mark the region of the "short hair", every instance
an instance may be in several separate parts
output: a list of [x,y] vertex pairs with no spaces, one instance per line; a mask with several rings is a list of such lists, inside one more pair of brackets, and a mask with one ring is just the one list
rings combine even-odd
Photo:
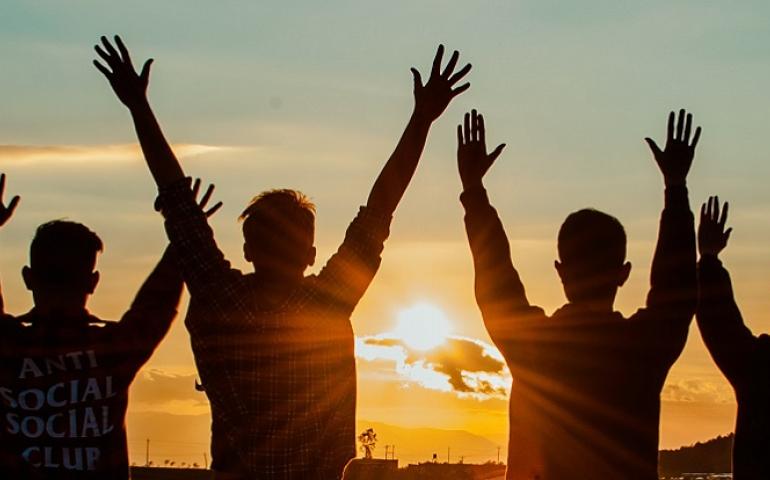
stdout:
[[252,233],[258,233],[261,227],[285,224],[291,224],[293,228],[299,227],[299,232],[312,235],[314,231],[315,215],[315,206],[309,198],[300,191],[289,189],[274,189],[261,193],[252,199],[244,211],[239,215],[239,220],[243,222],[243,233],[248,241]]
[[624,228],[617,218],[594,209],[582,209],[569,215],[561,226],[558,235],[558,251],[560,259],[563,263],[586,266],[600,269],[619,266],[625,262],[627,238]]
[[103,244],[98,235],[82,224],[70,221],[60,220],[55,220],[43,224],[38,227],[30,247],[30,265],[46,283],[58,285],[66,285],[71,282],[77,282],[93,271],[95,267],[97,254],[103,251]]

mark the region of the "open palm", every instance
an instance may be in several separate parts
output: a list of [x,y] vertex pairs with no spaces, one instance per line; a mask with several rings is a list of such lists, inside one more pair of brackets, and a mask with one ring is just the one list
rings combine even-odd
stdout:
[[475,110],[470,113],[466,113],[464,117],[464,124],[457,127],[458,147],[457,156],[458,168],[463,188],[467,189],[481,185],[483,177],[504,149],[505,144],[498,145],[491,153],[487,153],[486,147],[484,117]]
[[442,73],[441,66],[444,50],[444,46],[440,45],[434,58],[431,73],[427,83],[423,84],[421,76],[417,69],[411,68],[414,80],[415,111],[421,114],[430,121],[437,119],[445,110],[453,98],[467,90],[471,86],[467,82],[456,88],[454,86],[471,70],[471,64],[466,64],[460,71],[454,72],[459,58],[459,52],[455,50]]
[[3,226],[12,216],[20,200],[20,196],[14,196],[11,200],[7,206],[2,199],[4,194],[5,184],[6,177],[4,173],[0,175],[0,226]]

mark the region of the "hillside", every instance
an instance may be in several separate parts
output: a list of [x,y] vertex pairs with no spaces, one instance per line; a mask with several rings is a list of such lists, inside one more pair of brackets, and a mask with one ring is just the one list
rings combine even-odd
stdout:
[[[487,438],[461,430],[449,430],[429,428],[413,428],[401,427],[383,423],[363,420],[357,422],[358,432],[371,427],[377,432],[378,442],[375,457],[385,458],[385,445],[395,445],[395,453],[401,466],[405,466],[410,463],[416,463],[430,461],[434,452],[440,462],[446,462],[448,452],[452,463],[460,461],[461,457],[465,463],[482,463],[497,459],[497,453],[498,445]],[[505,459],[503,450],[501,450],[501,460]]]
[[731,473],[731,455],[733,434],[725,436],[720,436],[702,443],[701,442],[674,450],[664,450],[660,452],[660,475],[665,477],[682,475],[682,473],[698,473],[702,472],[713,473]]

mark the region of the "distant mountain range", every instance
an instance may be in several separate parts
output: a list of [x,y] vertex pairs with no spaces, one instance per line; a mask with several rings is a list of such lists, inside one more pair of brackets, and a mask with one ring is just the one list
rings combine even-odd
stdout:
[[[375,455],[384,458],[384,444],[396,444],[396,456],[400,461],[401,466],[430,460],[429,452],[436,453],[440,462],[447,461],[447,446],[451,446],[450,459],[452,463],[458,462],[462,455],[464,463],[482,463],[496,459],[498,445],[486,438],[463,431],[458,431],[424,428],[406,428],[375,422],[359,421],[359,431],[371,427],[377,432],[379,441]],[[720,436],[710,440],[672,450],[661,450],[660,455],[660,476],[678,476],[684,473],[731,473],[731,457],[733,434]],[[504,450],[500,460],[506,461]]]
[[[431,461],[433,454],[437,454],[437,461],[446,462],[448,457],[451,463],[455,463],[461,460],[466,463],[482,463],[492,460],[497,461],[498,444],[487,438],[461,430],[449,430],[430,428],[413,428],[401,427],[383,423],[361,420],[357,422],[358,432],[371,428],[375,429],[378,437],[378,442],[375,453],[376,457],[385,457],[385,445],[395,445],[395,455],[399,460],[400,467],[412,463]],[[504,451],[500,458],[505,462]]]
[[[501,445],[485,437],[460,430],[403,427],[379,422],[361,420],[357,422],[357,432],[373,427],[379,439],[373,456],[385,459],[386,447],[391,451],[390,445],[395,445],[395,456],[402,467],[409,464],[430,461],[435,453],[439,462],[449,462],[480,463],[496,461],[499,447],[501,460],[506,461],[506,445]],[[166,459],[203,465],[209,461],[205,456],[209,451],[210,418],[206,415],[174,415],[166,413],[145,413],[131,412],[128,421],[131,459],[138,464],[144,464],[146,445],[145,440],[150,438],[150,458],[160,465]],[[732,434],[672,450],[663,450],[660,454],[660,470],[662,476],[672,476],[684,473],[699,472],[722,473],[731,471]]]

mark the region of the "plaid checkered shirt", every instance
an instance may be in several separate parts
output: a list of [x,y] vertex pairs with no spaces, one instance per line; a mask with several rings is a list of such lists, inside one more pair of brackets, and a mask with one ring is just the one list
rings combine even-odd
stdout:
[[348,228],[344,241],[319,274],[306,277],[280,306],[267,308],[259,302],[259,286],[254,275],[234,270],[217,246],[205,216],[191,194],[188,180],[161,189],[159,201],[165,218],[168,237],[178,253],[183,274],[191,295],[190,308],[186,320],[199,373],[212,408],[212,467],[218,471],[239,474],[244,478],[329,480],[339,478],[346,463],[355,456],[356,371],[354,353],[354,337],[349,317],[376,273],[391,219],[363,207]]

